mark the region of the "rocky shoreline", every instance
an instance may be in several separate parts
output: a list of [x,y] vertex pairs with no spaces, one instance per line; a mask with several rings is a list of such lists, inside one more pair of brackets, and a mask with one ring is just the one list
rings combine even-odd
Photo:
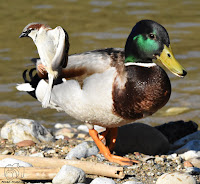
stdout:
[[[71,184],[76,183],[95,184],[99,184],[103,183],[108,184],[149,184],[154,183],[158,184],[177,183],[186,184],[200,183],[200,132],[196,123],[179,121],[180,122],[171,122],[157,127],[153,127],[139,123],[134,123],[120,128],[116,146],[114,152],[121,155],[129,158],[138,160],[140,162],[132,166],[124,166],[125,177],[122,179],[105,177],[97,175],[86,174],[83,170],[72,166],[65,165],[51,181],[38,180],[26,181],[22,180],[21,183],[38,183]],[[54,158],[86,161],[96,163],[102,163],[106,165],[119,166],[104,159],[102,155],[98,153],[98,149],[89,136],[86,125],[74,126],[67,124],[56,124],[53,129],[47,129],[33,120],[21,119],[15,119],[7,122],[1,129],[1,142],[0,155],[11,156],[9,155],[49,158]],[[18,162],[10,160],[5,161],[5,159],[0,161],[0,167],[5,167],[5,164],[12,164]],[[97,126],[96,128],[100,133],[106,129]]]

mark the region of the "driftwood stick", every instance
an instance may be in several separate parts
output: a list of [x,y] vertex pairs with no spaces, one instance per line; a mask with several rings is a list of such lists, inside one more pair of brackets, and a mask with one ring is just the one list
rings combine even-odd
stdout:
[[5,158],[14,158],[22,161],[27,162],[31,164],[35,167],[52,168],[52,169],[56,168],[60,168],[59,169],[64,165],[69,165],[77,167],[82,169],[85,173],[97,175],[123,179],[125,175],[123,171],[123,167],[119,167],[111,166],[104,164],[91,162],[85,161],[73,160],[69,160],[53,158],[48,158],[34,157],[22,156],[4,155],[0,155],[0,160],[4,159]]

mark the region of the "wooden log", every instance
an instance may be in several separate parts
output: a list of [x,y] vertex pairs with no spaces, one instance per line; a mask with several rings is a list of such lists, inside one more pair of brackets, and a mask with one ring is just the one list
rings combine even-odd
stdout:
[[[0,155],[0,160],[7,158],[12,158],[17,159],[22,161],[27,162],[33,165],[34,167],[42,169],[42,168],[47,170],[44,171],[49,171],[46,173],[52,173],[47,175],[52,176],[48,179],[52,179],[54,175],[55,177],[55,172],[49,172],[51,168],[52,170],[50,171],[56,171],[56,173],[58,172],[60,168],[64,165],[69,165],[80,168],[81,169],[86,173],[88,174],[92,174],[97,175],[123,179],[125,175],[123,169],[123,167],[119,167],[111,166],[105,164],[97,163],[86,161],[73,160],[69,160],[53,158],[30,157],[26,156],[22,156],[4,155]],[[31,180],[40,180],[37,175],[36,178],[28,179]],[[30,172],[33,170],[25,168],[25,172]],[[42,170],[39,171],[42,172]]]

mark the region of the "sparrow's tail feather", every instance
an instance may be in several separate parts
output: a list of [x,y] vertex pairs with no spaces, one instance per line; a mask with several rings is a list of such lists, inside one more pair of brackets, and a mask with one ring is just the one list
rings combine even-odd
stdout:
[[47,108],[49,106],[51,95],[52,88],[53,86],[53,82],[54,78],[53,75],[49,74],[48,73],[49,82],[48,87],[46,91],[45,95],[42,102],[42,106],[43,108]]

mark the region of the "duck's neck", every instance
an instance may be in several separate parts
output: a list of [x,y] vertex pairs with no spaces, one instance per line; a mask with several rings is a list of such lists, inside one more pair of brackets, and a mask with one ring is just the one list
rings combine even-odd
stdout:
[[148,57],[144,51],[148,52],[150,49],[145,46],[143,37],[141,36],[143,35],[138,35],[137,31],[136,31],[133,29],[126,42],[125,49],[125,63],[130,63],[128,62],[135,63],[141,63],[152,62],[152,59],[148,58]]
[[136,43],[133,39],[133,37],[134,36],[130,35],[129,36],[126,43],[125,48],[125,63],[129,63],[129,62],[133,63],[140,62],[144,59],[142,57],[141,59],[141,54],[138,48]]
[[132,55],[130,55],[125,58],[125,63],[135,63],[139,61],[139,59],[138,59]]

